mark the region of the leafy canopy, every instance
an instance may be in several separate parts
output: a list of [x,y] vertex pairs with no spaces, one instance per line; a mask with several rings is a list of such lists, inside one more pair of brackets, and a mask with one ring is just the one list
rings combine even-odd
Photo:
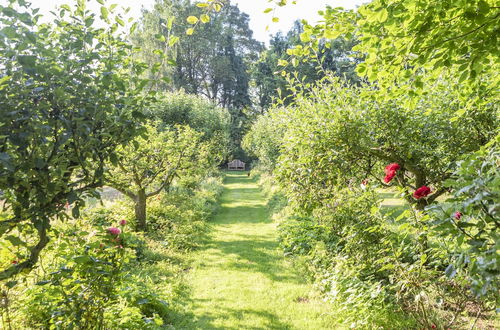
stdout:
[[145,67],[133,59],[134,49],[118,31],[121,18],[106,11],[109,19],[116,19],[105,28],[96,28],[94,24],[97,15],[87,10],[85,1],[78,1],[72,10],[69,6],[61,6],[51,24],[40,24],[38,10],[30,8],[26,1],[10,1],[9,5],[0,5],[0,65],[2,72],[0,79],[0,188],[7,212],[0,221],[0,235],[10,242],[19,263],[8,267],[0,273],[0,281],[36,265],[40,251],[48,244],[51,219],[66,217],[64,205],[69,202],[73,207],[73,215],[77,217],[86,195],[96,195],[95,189],[102,185],[105,162],[114,159],[116,148],[134,137],[137,130],[136,118],[147,101],[141,92],[148,82],[138,78]]

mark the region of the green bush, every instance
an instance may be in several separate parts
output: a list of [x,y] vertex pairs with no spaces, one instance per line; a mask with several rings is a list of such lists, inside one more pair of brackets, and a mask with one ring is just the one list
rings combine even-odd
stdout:
[[[449,242],[448,246],[452,253],[451,262],[446,269],[447,276],[454,279],[459,272],[466,276],[474,292],[478,296],[496,295],[497,304],[500,284],[499,277],[500,273],[498,252],[500,247],[500,173],[499,166],[500,152],[498,146],[500,142],[500,135],[495,140],[489,145],[477,152],[469,155],[460,162],[452,178],[445,183],[451,190],[450,196],[442,203],[429,207],[431,219],[430,223],[436,233]],[[491,297],[493,301],[494,306],[495,297]]]
[[[142,240],[129,232],[127,225],[119,225],[115,223],[116,227],[95,227],[86,231],[82,229],[82,221],[64,227],[59,230],[59,242],[49,247],[55,259],[48,265],[50,272],[39,280],[35,286],[28,288],[25,299],[24,312],[27,317],[27,323],[32,327],[67,329],[113,328],[134,326],[144,328],[150,328],[150,321],[157,325],[163,324],[162,318],[166,317],[166,304],[156,294],[153,288],[139,287],[141,282],[130,276],[128,270],[135,264],[134,242]],[[148,304],[142,303],[146,299]]]

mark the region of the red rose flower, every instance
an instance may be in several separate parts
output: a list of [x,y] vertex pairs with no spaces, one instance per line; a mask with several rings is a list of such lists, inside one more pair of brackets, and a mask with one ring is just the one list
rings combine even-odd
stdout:
[[117,236],[118,235],[122,232],[121,231],[119,228],[113,227],[108,228],[107,230],[109,234]]
[[454,213],[454,217],[456,220],[460,220],[462,216],[462,213],[459,211],[458,211]]
[[385,173],[388,174],[394,171],[395,172],[399,170],[401,168],[399,164],[395,163],[391,163],[385,167]]
[[361,184],[365,186],[368,184],[369,180],[367,179],[363,179],[365,180],[362,180]]
[[384,182],[387,183],[391,182],[392,180],[396,175],[396,171],[389,171],[391,172],[386,172],[386,176],[384,178]]
[[122,226],[125,226],[127,222],[124,218],[123,220],[122,220],[118,223]]
[[416,190],[415,191],[413,195],[414,198],[419,199],[427,196],[431,193],[431,189],[430,188],[426,186],[422,186]]
[[15,265],[19,263],[18,262],[17,260],[13,260],[12,263],[13,264]]
[[385,174],[386,174],[384,178],[384,182],[387,183],[391,182],[392,180],[396,175],[397,171],[401,168],[399,164],[395,163],[390,163],[392,164],[387,165],[384,170]]

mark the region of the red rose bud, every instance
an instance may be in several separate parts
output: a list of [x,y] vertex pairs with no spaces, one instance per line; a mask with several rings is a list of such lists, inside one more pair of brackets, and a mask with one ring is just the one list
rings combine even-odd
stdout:
[[12,263],[13,264],[15,265],[19,263],[18,262],[17,260],[13,260]]
[[459,211],[458,211],[454,213],[454,217],[456,220],[460,220],[462,216],[462,213]]
[[127,222],[124,218],[123,220],[122,220],[118,223],[122,226],[125,226]]
[[427,196],[431,193],[431,189],[430,188],[426,186],[422,186],[416,190],[415,191],[413,195],[414,198],[419,199]]

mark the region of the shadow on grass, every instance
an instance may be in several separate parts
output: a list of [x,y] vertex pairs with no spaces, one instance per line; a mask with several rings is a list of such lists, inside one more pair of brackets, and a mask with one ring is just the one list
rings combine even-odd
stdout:
[[[212,312],[197,316],[196,318],[185,319],[176,327],[179,329],[204,329],[227,330],[239,330],[242,328],[235,326],[216,326],[217,320],[226,319],[247,319],[262,320],[265,325],[264,329],[293,329],[290,325],[280,320],[278,316],[265,310],[260,309],[238,308],[219,308]],[[207,301],[204,299],[196,299],[193,301],[194,306],[202,305]],[[254,327],[248,326],[243,329],[261,330],[264,327]]]
[[[197,266],[217,269],[242,272],[242,277],[247,273],[259,273],[273,281],[284,283],[300,283],[301,279],[296,274],[288,274],[277,251],[278,244],[273,234],[245,232],[240,228],[255,228],[252,224],[269,224],[268,211],[261,195],[260,189],[252,184],[256,181],[246,176],[246,172],[226,172],[224,183],[225,190],[219,201],[222,205],[217,215],[210,222],[212,226],[218,226],[216,237],[205,237],[202,249],[206,251],[206,258]],[[265,326],[245,326],[245,329],[291,329],[290,325],[284,322],[275,314],[265,309],[236,306],[229,308],[223,307],[224,301],[222,297],[215,297],[209,300],[196,298],[191,295],[185,295],[181,304],[190,306],[195,310],[203,310],[203,306],[214,303],[218,307],[198,315],[193,318],[192,314],[179,312],[175,317],[174,324],[176,329],[221,329],[237,330],[242,329],[236,325],[222,326],[224,319],[253,320]]]
[[234,259],[224,263],[224,270],[235,270],[253,272],[257,272],[262,274],[271,280],[278,282],[300,283],[303,281],[298,276],[291,274],[287,274],[287,268],[281,264],[281,257],[275,252],[278,246],[276,242],[272,240],[237,240],[233,241],[218,241],[207,245],[207,249],[211,249],[211,256],[216,255],[225,256],[232,255]]

